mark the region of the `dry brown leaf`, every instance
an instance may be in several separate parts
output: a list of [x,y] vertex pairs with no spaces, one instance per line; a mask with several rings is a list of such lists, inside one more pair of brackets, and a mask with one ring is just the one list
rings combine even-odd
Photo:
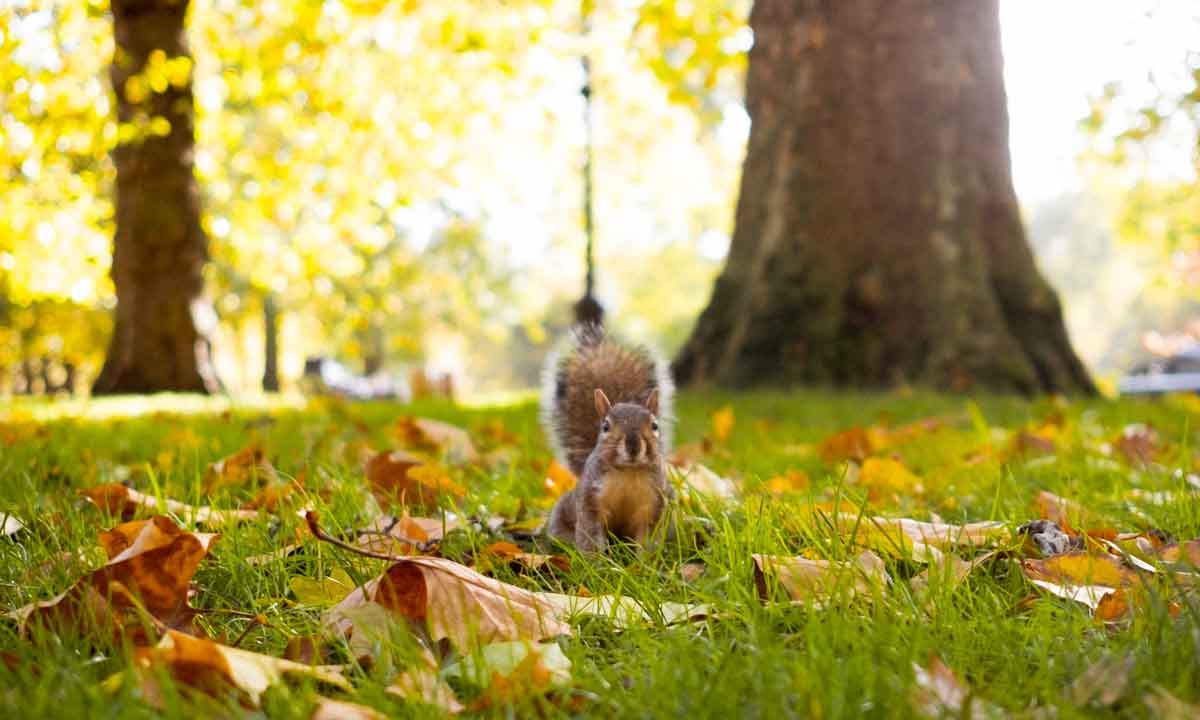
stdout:
[[477,571],[485,573],[500,564],[507,565],[518,571],[523,570],[535,571],[550,568],[565,571],[569,569],[570,563],[566,556],[558,555],[531,553],[527,552],[514,543],[502,541],[491,544],[484,548],[475,564]]
[[1089,706],[1110,707],[1125,696],[1129,689],[1135,658],[1132,654],[1123,657],[1105,656],[1088,667],[1071,683],[1067,690],[1067,696],[1073,704],[1080,706]]
[[440,517],[416,517],[405,514],[398,516],[381,516],[364,529],[359,530],[355,545],[362,549],[373,552],[394,555],[405,555],[421,553],[422,549],[443,538],[447,532],[463,527],[463,520],[452,514],[444,514]]
[[35,623],[69,625],[80,630],[111,628],[116,635],[140,631],[139,612],[143,611],[167,627],[186,627],[195,613],[187,602],[190,583],[196,569],[218,536],[184,532],[166,516],[157,516],[149,520],[124,524],[102,534],[101,541],[111,558],[107,564],[83,577],[69,589],[51,600],[31,604],[7,614],[18,621],[23,635]]
[[425,509],[435,509],[445,502],[462,498],[466,491],[450,479],[445,469],[437,465],[423,464],[419,458],[404,451],[397,450],[378,453],[367,462],[366,475],[370,490],[380,504],[385,507],[393,503],[403,506]]
[[158,498],[141,493],[118,483],[109,483],[82,490],[79,492],[96,506],[112,514],[127,520],[132,518],[141,508],[151,512],[165,512],[173,514],[188,522],[215,528],[232,523],[257,519],[260,514],[254,510],[216,510],[208,506],[194,506],[169,499],[160,504]]
[[204,485],[206,493],[211,493],[222,488],[230,487],[257,486],[261,484],[279,483],[279,477],[274,467],[266,459],[262,447],[256,444],[252,444],[233,454],[209,466],[205,474]]
[[824,462],[831,463],[847,460],[863,461],[872,451],[872,447],[870,439],[866,431],[861,427],[854,427],[826,438],[818,447],[818,453]]
[[577,479],[570,469],[556,461],[551,461],[546,471],[544,486],[548,495],[555,498],[559,497],[575,487],[577,483]]
[[1168,562],[1182,563],[1200,569],[1200,540],[1191,540],[1180,543],[1173,543],[1161,546],[1158,553],[1159,558]]
[[221,697],[233,690],[245,705],[256,707],[264,691],[287,675],[310,678],[344,690],[349,690],[349,684],[337,668],[306,665],[243,650],[169,630],[156,646],[137,650],[135,658],[137,671],[146,698],[152,704],[161,705],[161,692],[155,670],[167,671],[176,682],[207,694]]
[[843,595],[848,598],[860,594],[869,594],[882,587],[890,586],[891,580],[882,560],[871,551],[864,551],[852,561],[836,562],[798,557],[774,556],[754,554],[755,580],[760,598],[765,601],[771,599],[767,579],[768,574],[774,576],[792,600],[797,602],[820,601]]
[[703,464],[695,463],[685,467],[668,466],[668,473],[677,484],[687,491],[685,497],[690,497],[692,493],[722,500],[729,500],[734,498],[737,493],[736,485],[729,479],[721,476]]
[[424,650],[423,654],[417,664],[401,673],[385,691],[391,695],[437,708],[448,714],[458,714],[465,709],[449,686],[439,676],[435,659],[428,650]]
[[963,681],[936,655],[931,658],[927,668],[914,664],[914,674],[915,684],[912,697],[914,708],[921,715],[931,718],[955,717],[966,719],[1003,716],[1000,709],[973,695]]
[[1126,589],[1118,588],[1102,597],[1096,607],[1094,613],[1096,620],[1104,622],[1113,622],[1120,621],[1129,615],[1130,607],[1128,595]]
[[682,579],[686,582],[690,583],[695,581],[705,573],[707,568],[704,563],[694,562],[681,564],[679,569]]
[[1158,434],[1154,429],[1142,424],[1133,424],[1125,427],[1113,443],[1117,450],[1128,463],[1135,465],[1145,465],[1154,461],[1162,451],[1162,447]]
[[463,429],[441,421],[406,416],[398,419],[393,428],[393,433],[402,448],[454,463],[477,462],[479,455],[468,433]]
[[360,704],[320,697],[310,720],[386,720],[388,716],[373,708]]
[[384,573],[353,592],[326,615],[325,623],[343,635],[353,630],[353,624],[342,611],[369,602],[376,602],[392,612],[427,627],[433,642],[447,638],[458,649],[470,648],[473,642],[526,639],[538,640],[572,633],[570,626],[562,620],[560,610],[538,594],[487,577],[449,559],[429,557],[415,557],[392,564]]
[[735,422],[735,414],[732,406],[726,405],[714,412],[710,419],[711,430],[712,438],[719,443],[726,443],[730,435]]
[[910,579],[910,585],[916,594],[924,594],[929,587],[931,577],[940,577],[954,585],[962,582],[976,570],[992,561],[999,552],[994,550],[967,561],[953,555],[946,555],[942,566],[932,565]]

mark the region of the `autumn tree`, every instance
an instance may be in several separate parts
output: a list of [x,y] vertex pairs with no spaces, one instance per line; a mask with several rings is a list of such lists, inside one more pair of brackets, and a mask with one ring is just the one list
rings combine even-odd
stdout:
[[116,169],[115,237],[111,272],[117,296],[115,324],[106,359],[93,390],[97,394],[166,391],[206,391],[212,387],[206,376],[207,344],[192,316],[203,289],[202,269],[207,255],[207,240],[200,223],[199,195],[193,171],[194,138],[191,63],[184,31],[188,0],[111,0],[115,48],[109,74],[117,100],[118,144],[112,152]]
[[1091,392],[1093,385],[1067,339],[1058,298],[1036,268],[1020,219],[1011,177],[997,1],[955,2],[861,0],[835,3],[757,0],[750,15],[755,41],[749,59],[746,99],[752,123],[728,261],[708,305],[674,364],[679,380],[739,386],[798,382],[866,386],[914,383],[958,389]]

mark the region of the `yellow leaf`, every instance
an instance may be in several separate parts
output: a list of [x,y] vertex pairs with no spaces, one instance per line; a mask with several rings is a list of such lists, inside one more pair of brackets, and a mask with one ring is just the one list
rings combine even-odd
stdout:
[[726,405],[712,414],[711,419],[711,430],[714,440],[723,443],[727,441],[735,423],[735,414],[732,406]]

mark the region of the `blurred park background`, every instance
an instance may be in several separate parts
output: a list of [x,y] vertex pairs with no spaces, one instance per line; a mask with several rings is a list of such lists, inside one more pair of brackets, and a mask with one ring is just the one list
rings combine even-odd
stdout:
[[[748,60],[764,29],[751,27],[751,0],[455,0],[388,2],[373,0],[113,0],[0,0],[0,396],[93,388],[110,349],[118,298],[112,275],[114,237],[120,230],[118,163],[144,164],[126,192],[156,193],[155,158],[192,165],[195,188],[168,188],[199,214],[185,259],[162,259],[166,285],[189,285],[183,275],[199,273],[201,291],[188,298],[189,321],[221,387],[234,394],[297,389],[308,357],[334,357],[355,373],[452,379],[459,396],[531,387],[550,344],[568,325],[585,285],[589,197],[595,250],[595,292],[611,325],[676,357],[689,340],[731,252],[739,190],[752,127],[745,89]],[[1073,347],[1103,389],[1136,361],[1195,342],[1200,298],[1200,13],[1191,2],[1000,1],[999,14],[1013,182],[1030,246],[1045,277],[1058,292]],[[182,13],[186,48],[136,31],[144,15]],[[835,52],[838,25],[811,25],[805,52]],[[168,311],[168,303],[145,291],[127,301]],[[124,41],[113,9],[129,13]],[[887,379],[921,382],[923,375],[899,373]],[[817,170],[835,176],[842,168],[826,161]]]

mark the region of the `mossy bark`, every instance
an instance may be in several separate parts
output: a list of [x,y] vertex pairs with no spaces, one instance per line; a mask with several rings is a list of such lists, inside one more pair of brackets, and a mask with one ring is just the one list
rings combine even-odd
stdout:
[[115,50],[109,74],[115,93],[118,120],[130,135],[122,135],[113,153],[117,174],[114,250],[112,272],[117,298],[115,325],[106,360],[92,391],[98,394],[179,391],[208,392],[214,385],[206,360],[208,344],[198,329],[193,314],[202,295],[202,269],[207,257],[207,241],[200,223],[198,188],[193,171],[194,134],[192,89],[190,75],[181,82],[177,74],[165,86],[145,72],[152,55],[159,50],[166,61],[189,56],[184,29],[188,0],[114,0],[110,3],[114,26]]
[[1068,341],[1057,296],[1037,270],[1020,220],[1010,170],[997,0],[946,3],[929,0],[756,0],[751,17],[755,38],[748,69],[747,106],[753,120],[728,261],[707,307],[673,365],[679,382],[737,386],[803,383],[886,387],[908,383],[960,390],[1093,392],[1093,385]]

